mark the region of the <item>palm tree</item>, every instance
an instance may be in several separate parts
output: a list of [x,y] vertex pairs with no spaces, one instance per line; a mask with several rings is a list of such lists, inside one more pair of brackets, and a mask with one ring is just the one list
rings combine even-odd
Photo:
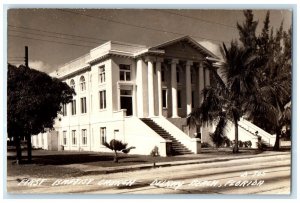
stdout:
[[122,143],[121,141],[113,139],[114,140],[111,140],[109,144],[106,142],[104,143],[104,147],[105,146],[115,152],[114,162],[118,163],[118,156],[117,152],[120,151],[121,151],[126,154],[130,152],[130,150],[135,148],[136,147],[131,147],[127,148],[128,143]]
[[218,68],[218,72],[215,66],[209,61],[204,61],[204,67],[210,70],[216,83],[215,87],[209,86],[205,87],[202,92],[203,96],[203,101],[200,107],[191,112],[187,120],[188,126],[217,123],[215,133],[219,133],[220,135],[224,135],[226,126],[229,120],[235,125],[235,143],[233,149],[233,153],[237,153],[239,151],[238,144],[238,123],[241,117],[246,113],[243,108],[247,102],[247,96],[253,93],[257,87],[257,83],[255,75],[257,67],[261,65],[260,57],[253,55],[253,51],[238,46],[237,42],[231,42],[230,48],[227,48],[224,43],[220,49],[224,60]]
[[276,141],[274,145],[274,150],[279,150],[279,140],[283,126],[290,124],[291,119],[288,108],[284,107],[291,102],[291,69],[292,65],[291,56],[291,29],[287,32],[283,31],[282,24],[277,31],[275,36],[271,33],[269,37],[269,41],[267,42],[268,52],[263,56],[265,59],[265,64],[259,68],[257,78],[259,86],[256,90],[255,94],[251,94],[248,98],[250,102],[248,104],[245,108],[249,110],[253,109],[252,114],[248,115],[252,122],[267,131],[272,133],[276,133]]

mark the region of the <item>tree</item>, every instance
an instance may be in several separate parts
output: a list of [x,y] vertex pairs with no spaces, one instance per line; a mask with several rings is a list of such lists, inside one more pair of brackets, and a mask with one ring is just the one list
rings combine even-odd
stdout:
[[265,62],[259,69],[257,77],[259,87],[256,94],[249,97],[249,100],[252,101],[250,108],[254,108],[255,110],[250,117],[254,123],[266,131],[272,133],[276,133],[276,140],[274,146],[274,150],[279,150],[279,141],[282,127],[286,124],[282,120],[282,116],[285,110],[284,106],[291,101],[291,29],[283,32],[283,22],[276,32],[274,37],[273,28],[272,28],[270,33],[267,32],[266,20],[265,22],[265,26],[259,38],[259,43],[255,51],[263,57]]
[[220,66],[218,72],[212,63],[213,62],[205,61],[204,66],[210,70],[216,83],[215,87],[207,86],[202,92],[204,99],[200,107],[192,111],[188,117],[187,122],[189,126],[216,123],[216,127],[215,134],[224,135],[224,132],[227,121],[231,121],[235,127],[235,143],[233,149],[233,153],[238,153],[238,123],[242,115],[246,113],[243,108],[248,101],[247,96],[253,92],[257,84],[254,75],[257,67],[261,65],[260,57],[253,54],[250,48],[248,49],[241,47],[235,42],[231,42],[230,48],[227,48],[224,43],[220,49],[224,59],[224,61]]
[[216,129],[215,132],[210,134],[211,139],[215,145],[216,147],[217,148],[218,148],[224,144],[225,144],[225,143],[228,139],[226,135],[225,133],[224,135],[224,130],[227,124],[227,120],[223,117],[220,117],[219,124],[218,124]]
[[128,153],[129,153],[131,149],[135,149],[135,147],[131,147],[127,148],[128,143],[122,143],[121,141],[113,139],[114,140],[111,140],[109,144],[106,142],[104,143],[104,147],[105,146],[115,152],[114,162],[118,163],[118,151],[122,151],[122,152],[127,154]]
[[253,16],[252,11],[244,11],[245,19],[243,26],[238,26],[240,36],[240,40],[245,47],[251,47],[251,51],[255,54],[261,57],[263,62],[261,66],[257,67],[257,72],[254,76],[257,82],[257,86],[254,92],[248,96],[249,101],[247,106],[245,108],[248,112],[247,117],[255,124],[266,131],[272,133],[276,133],[276,141],[274,147],[275,151],[279,149],[279,139],[282,127],[284,125],[282,121],[282,115],[284,111],[284,107],[291,99],[291,28],[287,32],[283,30],[283,21],[280,26],[274,33],[274,29],[270,27],[270,13],[267,12],[262,30],[258,37],[255,36],[257,22],[253,21]]
[[258,23],[258,21],[254,21],[254,17],[252,11],[253,10],[245,10],[244,13],[245,18],[246,18],[244,23],[241,25],[238,23],[237,22],[237,27],[239,32],[240,38],[240,40],[245,48],[246,49],[256,50],[257,43],[256,30]]
[[45,131],[46,128],[53,129],[54,120],[61,111],[61,105],[70,102],[75,92],[65,83],[56,78],[53,78],[42,72],[22,66],[22,65],[18,67],[8,64],[7,93],[7,128],[8,136],[14,139],[17,151],[17,162],[21,163],[21,155],[20,138],[25,137],[27,141],[28,161],[31,162],[31,135],[37,134]]

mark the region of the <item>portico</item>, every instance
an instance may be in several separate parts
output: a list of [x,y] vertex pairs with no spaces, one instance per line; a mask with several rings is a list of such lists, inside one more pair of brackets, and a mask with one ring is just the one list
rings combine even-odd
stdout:
[[[202,89],[210,84],[210,75],[209,70],[203,68],[203,65],[201,61],[184,60],[176,58],[170,59],[171,58],[165,59],[161,57],[147,57],[145,61],[147,65],[145,68],[147,68],[147,89],[143,88],[143,91],[147,92],[148,104],[147,103],[148,116],[146,117],[162,116],[174,118],[186,117],[192,112],[192,104],[194,101],[194,107],[199,106],[200,102],[196,101],[196,99],[200,100]],[[194,90],[192,87],[192,73],[199,73],[193,76],[195,85]],[[169,98],[167,107],[163,107],[163,100],[167,100]],[[162,78],[162,71],[164,75],[165,81]],[[137,99],[141,102],[143,99]],[[180,95],[178,95],[178,91],[180,91]],[[163,96],[163,89],[165,90]],[[177,105],[179,101],[180,106]],[[137,105],[141,105],[138,102]],[[193,93],[193,99],[192,96],[192,91]]]

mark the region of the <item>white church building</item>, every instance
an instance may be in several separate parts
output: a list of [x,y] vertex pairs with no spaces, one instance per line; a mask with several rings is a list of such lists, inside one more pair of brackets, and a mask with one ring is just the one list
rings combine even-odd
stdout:
[[[201,147],[201,142],[211,143],[209,135],[213,127],[198,126],[193,129],[189,128],[186,123],[186,117],[192,110],[200,105],[201,97],[201,92],[205,86],[209,85],[213,82],[209,70],[202,66],[207,57],[217,58],[214,54],[202,46],[188,35],[152,47],[141,45],[110,41],[95,48],[85,55],[65,64],[50,75],[58,78],[70,85],[77,92],[71,103],[62,106],[62,114],[56,119],[54,131],[37,135],[32,137],[33,147],[40,147],[44,149],[60,149],[69,150],[110,152],[102,143],[115,139],[119,140],[137,148],[130,151],[131,154],[140,154],[149,155],[156,145],[159,150],[159,155],[164,156],[182,154],[200,153]],[[257,138],[252,134],[259,130],[260,135],[265,133],[260,129],[247,121],[241,122],[239,130],[241,140],[257,142]],[[273,137],[265,132],[267,142],[273,142]],[[228,135],[234,137],[234,131]]]

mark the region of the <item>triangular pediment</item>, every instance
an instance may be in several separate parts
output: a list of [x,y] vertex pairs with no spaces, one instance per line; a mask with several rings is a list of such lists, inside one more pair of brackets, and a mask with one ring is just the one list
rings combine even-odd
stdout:
[[162,50],[165,52],[165,56],[174,57],[181,57],[185,58],[196,59],[208,57],[218,58],[215,54],[211,52],[201,45],[196,41],[189,36],[185,36],[172,40],[166,42],[150,48],[149,50]]

